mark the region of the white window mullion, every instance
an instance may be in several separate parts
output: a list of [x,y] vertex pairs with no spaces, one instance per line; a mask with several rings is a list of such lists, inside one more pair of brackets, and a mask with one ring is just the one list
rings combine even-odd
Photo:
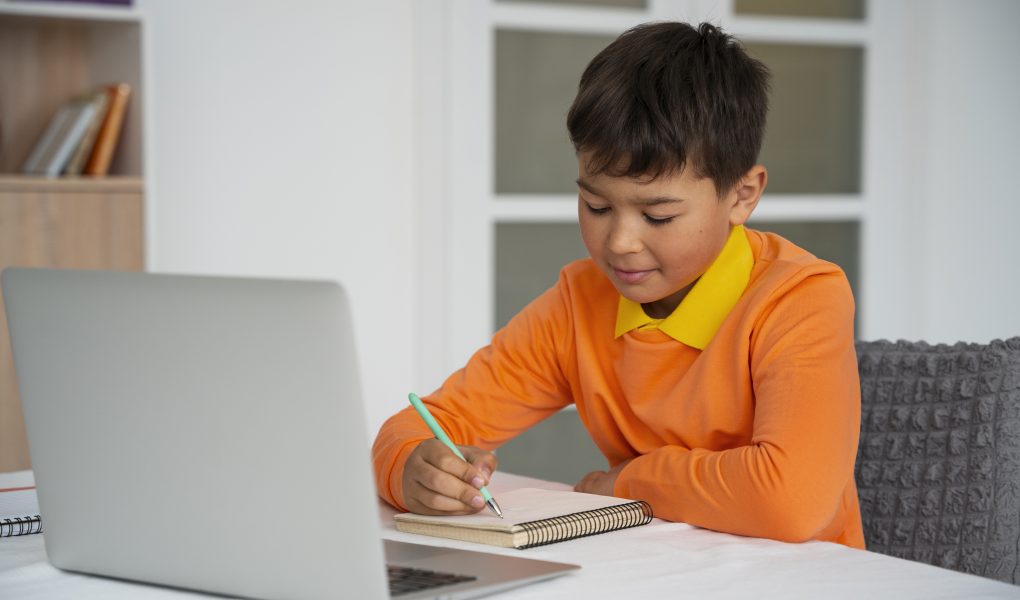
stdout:
[[770,42],[788,44],[816,44],[828,46],[866,46],[870,38],[868,22],[845,22],[828,19],[755,16],[733,16],[726,26],[727,32],[734,35],[747,42]]
[[860,220],[864,213],[864,202],[860,196],[828,195],[774,195],[764,194],[752,217],[758,221],[835,221]]
[[[925,116],[926,64],[922,49],[930,47],[927,38],[927,12],[899,2],[868,2],[866,12],[874,30],[874,40],[865,55],[864,124],[862,174],[862,187],[868,200],[861,242],[861,294],[857,299],[862,314],[861,335],[862,339],[890,338],[921,339],[923,331],[923,300],[916,291],[924,288],[924,226],[917,226],[917,215],[924,215],[923,201],[917,193],[922,177],[926,135]],[[905,27],[913,28],[909,40],[901,34]]]
[[[866,201],[859,195],[764,195],[752,217],[758,222],[777,221],[809,221],[814,222],[860,220],[864,218]],[[530,195],[513,195],[503,194],[492,204],[492,218],[497,222],[577,222],[577,203],[576,196],[568,194]]]
[[493,214],[495,220],[500,223],[540,223],[547,222],[554,223],[577,222],[577,196],[552,194],[550,195],[530,195],[526,196],[500,195],[494,207]]
[[449,215],[453,213],[448,191],[452,175],[447,157],[450,149],[451,117],[449,91],[452,74],[450,61],[451,51],[449,47],[452,7],[450,0],[438,0],[427,8],[420,4],[414,4],[416,29],[415,34],[416,116],[415,143],[417,158],[415,180],[419,195],[414,229],[417,267],[413,283],[416,294],[414,313],[418,368],[413,380],[418,389],[427,390],[435,389],[448,374],[449,328],[453,319],[443,295],[434,291],[452,289],[449,268],[451,248]]
[[494,2],[492,12],[492,23],[495,28],[537,31],[617,35],[628,28],[649,20],[649,13],[639,9],[603,7],[576,7],[534,3],[504,3]]
[[450,287],[444,292],[449,304],[450,319],[445,361],[448,373],[463,365],[474,351],[487,343],[494,313],[493,290],[494,286],[493,231],[489,205],[492,201],[492,77],[493,36],[489,3],[466,0],[454,3],[449,46],[450,74],[450,155],[448,176],[450,197],[448,217],[450,235],[447,241]]

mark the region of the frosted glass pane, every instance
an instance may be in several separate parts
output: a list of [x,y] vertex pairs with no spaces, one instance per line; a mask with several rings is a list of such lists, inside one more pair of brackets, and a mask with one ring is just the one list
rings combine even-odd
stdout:
[[523,194],[576,193],[577,164],[566,126],[566,116],[575,95],[582,72],[592,58],[613,40],[614,36],[496,30],[495,55],[495,191],[501,194]]
[[[754,229],[773,232],[789,240],[820,258],[837,264],[844,270],[854,293],[855,298],[859,298],[860,282],[860,224],[856,221],[834,222],[756,222],[752,219],[748,226]],[[860,308],[858,304],[857,322],[860,323]]]
[[862,85],[863,53],[862,48],[748,43],[746,47],[751,54],[769,66],[773,75],[771,105],[764,145],[759,159],[769,170],[768,192],[785,194],[810,193],[859,193],[861,165]]
[[739,15],[761,15],[853,19],[862,20],[865,14],[865,0],[734,0],[734,12]]
[[569,223],[505,223],[496,225],[495,240],[495,257],[496,263],[495,280],[495,329],[503,327],[509,319],[533,299],[555,284],[558,279],[560,269],[569,262],[587,256],[577,225]]
[[554,4],[584,6],[601,7],[616,7],[645,8],[648,3],[644,0],[497,0],[498,3],[502,3],[511,4],[516,3],[539,4]]
[[592,440],[575,410],[563,410],[553,415],[496,450],[501,471],[574,485],[588,472],[608,469],[607,461]]

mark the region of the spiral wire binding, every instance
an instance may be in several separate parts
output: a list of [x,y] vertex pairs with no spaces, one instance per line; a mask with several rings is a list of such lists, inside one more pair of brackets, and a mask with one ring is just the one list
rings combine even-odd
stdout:
[[0,538],[38,533],[42,533],[42,525],[40,515],[36,515],[31,517],[20,517],[0,519]]
[[605,532],[628,528],[649,523],[653,517],[652,509],[648,503],[643,500],[609,507],[574,513],[562,516],[518,524],[527,534],[527,543],[517,548],[525,549],[557,542],[600,534]]

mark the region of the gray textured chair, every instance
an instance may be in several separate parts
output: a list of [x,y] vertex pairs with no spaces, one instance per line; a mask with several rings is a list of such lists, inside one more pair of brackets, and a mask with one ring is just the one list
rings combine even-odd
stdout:
[[860,497],[866,542],[869,550],[1013,583],[1020,581],[1020,337],[983,344],[930,345],[923,343],[857,342],[862,394],[862,430],[855,472]]

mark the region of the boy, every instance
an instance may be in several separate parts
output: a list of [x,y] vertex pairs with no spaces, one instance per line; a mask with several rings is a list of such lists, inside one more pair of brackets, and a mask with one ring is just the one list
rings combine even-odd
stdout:
[[767,113],[768,72],[731,38],[709,24],[655,23],[632,28],[603,50],[584,71],[567,126],[579,160],[579,223],[590,258],[566,265],[556,285],[531,303],[424,402],[471,463],[462,461],[435,439],[409,407],[382,426],[372,450],[379,495],[398,508],[429,514],[477,513],[484,505],[477,489],[488,482],[497,463],[489,451],[571,402],[611,469],[587,474],[574,489],[649,501],[658,517],[725,532],[788,541],[823,540],[865,547],[853,474],[860,420],[859,386],[853,340],[853,299],[843,271],[775,235],[743,228],[767,184],[766,168],[756,164]]

